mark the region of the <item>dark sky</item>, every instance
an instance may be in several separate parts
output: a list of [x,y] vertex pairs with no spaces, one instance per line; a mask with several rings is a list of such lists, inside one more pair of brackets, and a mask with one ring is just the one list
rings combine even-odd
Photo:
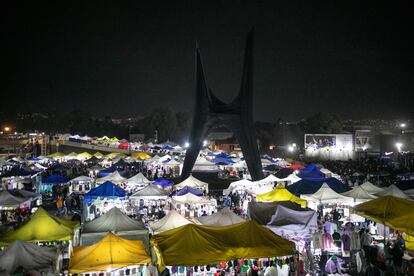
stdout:
[[402,2],[394,1],[383,3],[379,1],[298,1],[238,1],[137,1],[56,1],[52,2],[34,1],[29,2],[6,1],[1,8],[2,52],[3,81],[1,101],[3,109],[8,107],[12,111],[31,110],[35,111],[87,109],[97,116],[109,115],[116,117],[144,115],[155,106],[168,105],[177,110],[191,110],[193,105],[194,83],[194,47],[196,38],[201,47],[208,84],[222,100],[231,100],[239,89],[245,36],[251,27],[255,25],[255,72],[254,99],[255,119],[273,121],[279,117],[290,120],[300,119],[318,111],[335,112],[346,118],[407,118],[413,115],[414,98],[413,93],[414,54],[412,9]]

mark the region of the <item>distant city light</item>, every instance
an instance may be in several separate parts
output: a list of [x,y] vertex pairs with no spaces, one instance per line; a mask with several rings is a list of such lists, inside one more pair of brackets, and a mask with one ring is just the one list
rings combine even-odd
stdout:
[[209,143],[205,140],[204,139],[203,144],[204,147],[208,145],[206,144]]
[[6,132],[10,131],[10,127],[6,126],[5,128],[4,126],[4,131]]
[[397,148],[400,153],[401,151],[401,150],[403,146],[404,145],[400,142],[397,142],[395,145]]
[[292,152],[294,151],[294,147],[293,146],[289,146],[288,149],[291,153]]
[[190,145],[190,143],[189,142],[185,142],[184,147],[184,148],[188,148]]
[[400,126],[401,128],[405,128],[406,127],[406,123],[401,123]]

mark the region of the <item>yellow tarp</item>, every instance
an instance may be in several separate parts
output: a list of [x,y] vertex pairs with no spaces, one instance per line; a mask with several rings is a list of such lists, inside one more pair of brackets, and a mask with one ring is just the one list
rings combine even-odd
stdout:
[[406,249],[410,250],[414,250],[414,236],[406,234],[405,235],[404,233],[403,238],[405,242],[405,245]]
[[92,155],[98,158],[100,158],[104,155],[103,154],[99,152],[96,152]]
[[88,159],[92,157],[92,156],[91,154],[87,152],[84,152],[77,155],[78,158],[84,158]]
[[105,156],[107,158],[112,158],[110,159],[118,158],[122,158],[126,157],[126,155],[122,153],[118,153],[112,152],[114,153],[110,153]]
[[150,159],[151,157],[150,155],[144,152],[134,152],[136,153],[132,153],[131,156],[131,157],[144,160]]
[[109,140],[112,142],[119,142],[119,139],[117,137],[113,137]]
[[51,154],[46,157],[55,158],[60,158],[66,156],[62,153],[58,152]]
[[67,156],[70,157],[76,157],[78,154],[74,152],[69,153]]
[[64,240],[71,240],[76,229],[80,223],[62,219],[51,215],[41,207],[33,214],[30,220],[26,223],[22,225],[15,230],[10,231],[6,233],[0,237],[0,245],[10,244],[16,240],[21,240],[29,242],[42,242]]
[[357,214],[364,217],[376,222],[381,223],[389,227],[394,229],[403,231],[410,234],[414,234],[414,201],[404,199],[391,196],[386,196],[377,198],[355,206],[354,209]]
[[271,191],[267,193],[261,194],[256,196],[256,199],[260,201],[270,201],[275,202],[286,201],[290,201],[301,205],[302,206],[307,206],[307,201],[297,197],[288,191],[283,185],[283,184],[279,183],[276,188]]
[[213,264],[225,261],[243,258],[250,258],[269,257],[291,255],[295,249],[295,244],[275,234],[265,227],[260,225],[253,221],[247,221],[241,223],[220,227],[206,226],[194,224],[189,224],[152,236],[151,241],[151,245],[155,252],[158,268],[162,271],[165,265],[184,266],[191,266]]
[[109,233],[97,243],[90,246],[82,246],[74,248],[69,267],[70,273],[83,273],[95,271],[104,271],[108,269],[113,269],[142,264],[147,264],[152,260],[148,254],[142,241],[138,240],[127,240],[119,237],[111,233]]

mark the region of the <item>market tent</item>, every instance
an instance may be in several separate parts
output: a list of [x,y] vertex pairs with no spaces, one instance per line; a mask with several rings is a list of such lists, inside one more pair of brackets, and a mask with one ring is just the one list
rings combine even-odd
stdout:
[[275,213],[278,206],[283,206],[293,210],[298,210],[296,211],[305,210],[312,210],[308,208],[303,208],[298,204],[289,201],[281,202],[258,202],[252,201],[248,203],[248,209],[247,213],[249,218],[253,220],[262,225],[268,224],[271,220],[271,218]]
[[93,244],[100,240],[108,232],[112,232],[126,239],[131,240],[141,240],[148,249],[148,237],[149,233],[142,221],[138,221],[133,219],[129,217],[116,207],[114,207],[103,215],[91,221],[85,223],[82,228],[81,245],[88,245]]
[[161,272],[166,265],[181,266],[191,266],[212,264],[230,260],[282,256],[291,255],[295,249],[294,243],[288,241],[273,233],[268,229],[260,225],[253,221],[247,221],[241,223],[222,227],[218,227],[190,224],[155,235],[151,239],[151,245],[155,247],[158,268]]
[[17,197],[13,195],[6,190],[2,190],[1,192],[0,190],[0,209],[9,208],[17,209],[18,208],[26,201],[26,199]]
[[174,185],[174,189],[181,189],[187,186],[198,189],[208,192],[208,183],[202,181],[198,179],[191,175],[183,181],[176,185]]
[[78,154],[74,152],[72,152],[68,154],[67,153],[66,157],[77,157]]
[[288,185],[294,184],[295,183],[301,180],[303,180],[295,174],[291,173],[293,174],[291,174],[284,178],[280,178],[279,181],[280,182],[287,182]]
[[96,271],[103,271],[130,266],[142,264],[148,264],[151,260],[142,242],[138,240],[127,240],[113,234],[109,233],[97,243],[93,245],[87,246],[74,247],[73,253],[70,259],[69,269],[70,273],[82,273]]
[[231,183],[230,184],[228,188],[223,190],[223,195],[229,195],[231,192],[236,191],[243,191],[250,187],[254,186],[255,184],[251,181],[246,179],[242,179]]
[[92,157],[92,156],[91,154],[87,152],[84,152],[79,154],[78,153],[77,158],[84,159],[88,159]]
[[86,176],[79,176],[75,178],[74,177],[71,181],[70,179],[70,182],[92,182],[93,180],[93,178]]
[[294,173],[295,170],[288,168],[283,168],[280,170],[276,173],[275,172],[275,176],[281,179],[282,178],[284,178]]
[[309,237],[314,232],[318,229],[317,218],[317,212],[310,210],[293,210],[283,206],[279,205],[276,210],[270,221],[267,225],[267,227],[277,234],[282,236],[291,238],[296,239],[300,237]]
[[137,200],[146,198],[147,199],[152,199],[167,198],[168,196],[167,192],[163,189],[157,186],[153,185],[149,185],[147,186],[130,196],[131,199],[135,199]]
[[150,159],[151,157],[150,155],[144,152],[134,152],[136,153],[132,153],[131,156],[138,159],[145,160]]
[[199,196],[197,196],[191,193],[187,193],[187,194],[179,196],[172,196],[172,198],[175,203],[184,204],[206,204],[211,203],[209,199]]
[[105,198],[109,199],[124,198],[126,197],[126,191],[121,188],[115,184],[109,181],[108,181],[92,189],[87,193],[84,195],[84,199],[85,203],[88,203],[93,200],[99,198]]
[[353,199],[349,197],[340,194],[336,192],[332,189],[325,183],[324,183],[319,190],[314,193],[310,195],[301,195],[301,198],[303,198],[309,201],[311,201],[324,204],[336,203],[340,203],[342,204],[346,203],[351,204],[353,201]]
[[377,196],[392,196],[405,199],[411,199],[411,197],[402,191],[396,186],[394,185],[390,185],[390,186],[386,188],[382,191],[375,194]]
[[256,198],[259,201],[270,201],[274,202],[283,201],[290,201],[301,205],[302,206],[306,206],[307,204],[306,200],[297,197],[288,191],[283,185],[283,184],[279,183],[276,188],[269,192],[264,194],[257,195]]
[[126,141],[121,143],[118,145],[119,150],[120,149],[125,149],[125,150],[129,149],[129,142]]
[[161,187],[165,187],[172,186],[174,185],[173,181],[160,177],[161,178],[157,178],[153,183],[153,184]]
[[184,195],[188,193],[190,193],[197,196],[203,196],[203,191],[198,189],[187,186],[185,186],[185,187],[177,191],[173,191],[170,195],[171,196],[175,195],[180,196]]
[[231,225],[243,222],[245,221],[244,219],[237,215],[232,211],[231,211],[229,207],[224,207],[224,208],[217,212],[211,215],[198,217],[197,219],[202,225],[213,226],[224,226]]
[[62,176],[57,174],[54,174],[50,176],[43,179],[42,178],[42,183],[45,184],[60,184],[67,183],[68,181],[68,179]]
[[296,163],[294,164],[293,164],[287,167],[288,169],[295,170],[300,170],[305,168],[303,165]]
[[63,153],[57,152],[52,154],[51,154],[46,157],[53,158],[61,158],[65,156]]
[[105,156],[105,157],[109,159],[122,158],[126,157],[126,155],[122,153],[118,153],[115,152],[111,153],[110,153]]
[[303,179],[287,187],[288,190],[295,195],[298,196],[302,194],[312,194],[316,192],[321,188],[322,184],[326,183],[333,190],[338,193],[342,193],[350,190],[350,188],[337,179],[332,177],[331,178],[327,178],[323,180],[309,180]]
[[365,190],[362,186],[356,186],[351,190],[341,194],[347,197],[350,197],[354,199],[354,202],[358,202],[359,203],[363,202],[377,198],[376,196],[372,195]]
[[127,179],[126,182],[127,185],[143,185],[148,184],[152,181],[148,180],[141,172],[132,177]]
[[103,183],[107,181],[110,181],[117,184],[122,183],[126,181],[126,178],[122,177],[118,171],[116,169],[114,172],[104,177],[103,177],[96,179],[96,183]]
[[365,182],[361,185],[360,186],[366,191],[371,194],[375,194],[380,192],[384,190],[383,189],[375,185],[368,181]]
[[22,198],[27,201],[30,200],[34,201],[35,200],[41,198],[41,195],[37,193],[25,190],[19,189],[11,189],[13,190],[8,190],[9,193],[16,197],[21,198]]
[[98,158],[100,158],[104,156],[103,154],[99,152],[96,152],[92,155]]
[[218,167],[215,163],[208,160],[205,157],[201,157],[197,159],[192,170],[193,171],[208,171],[212,172],[214,171],[218,171]]
[[410,234],[414,233],[414,203],[413,201],[395,197],[393,196],[384,196],[355,206],[354,209],[356,213],[368,219],[376,222],[381,223],[391,228],[409,233]]
[[166,231],[185,225],[193,223],[182,216],[176,211],[172,210],[165,216],[159,220],[154,222],[150,222],[150,228],[153,233],[158,233]]
[[51,215],[41,207],[33,214],[33,215],[29,221],[16,229],[6,233],[0,237],[0,245],[9,244],[16,240],[21,240],[29,242],[42,242],[64,240],[71,240],[75,232],[75,229],[79,226],[78,222],[71,221],[62,219]]
[[278,182],[281,180],[272,174],[270,174],[265,178],[254,182],[261,184],[275,184],[273,183]]
[[320,169],[317,165],[313,164],[309,164],[309,165],[299,171],[298,176],[303,179],[312,180],[321,180],[325,178],[324,174],[320,171]]
[[11,274],[15,273],[16,269],[20,267],[27,271],[35,271],[49,273],[48,275],[55,275],[59,272],[57,268],[58,259],[59,253],[57,247],[42,247],[20,240],[16,240],[7,247],[7,248],[0,252],[0,275],[6,272]]

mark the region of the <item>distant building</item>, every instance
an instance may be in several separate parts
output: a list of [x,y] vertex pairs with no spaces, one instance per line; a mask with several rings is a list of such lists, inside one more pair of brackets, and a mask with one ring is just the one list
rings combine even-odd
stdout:
[[211,132],[207,137],[207,146],[212,150],[233,151],[240,151],[241,149],[239,144],[237,140],[232,132]]

